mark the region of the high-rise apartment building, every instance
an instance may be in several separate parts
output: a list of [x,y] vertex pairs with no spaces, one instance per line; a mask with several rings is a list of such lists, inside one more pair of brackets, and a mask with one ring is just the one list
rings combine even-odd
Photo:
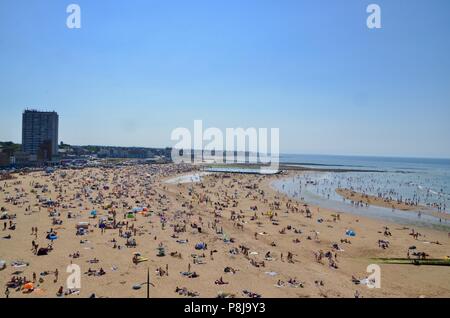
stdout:
[[22,150],[27,153],[41,160],[49,160],[58,154],[58,124],[59,118],[57,112],[43,112],[35,110],[26,110],[23,112],[22,123]]

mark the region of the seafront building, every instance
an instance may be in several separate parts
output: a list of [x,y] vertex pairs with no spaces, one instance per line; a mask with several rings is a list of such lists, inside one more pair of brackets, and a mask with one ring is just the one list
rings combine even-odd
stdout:
[[22,118],[22,151],[30,155],[35,160],[51,160],[53,157],[58,155],[58,125],[59,117],[57,113],[53,111],[51,112],[45,112],[34,110],[24,110]]

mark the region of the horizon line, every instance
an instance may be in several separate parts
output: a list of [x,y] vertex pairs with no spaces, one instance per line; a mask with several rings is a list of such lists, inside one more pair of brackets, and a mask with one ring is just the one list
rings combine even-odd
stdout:
[[[378,154],[346,154],[324,153],[313,153],[315,152],[307,153],[293,152],[287,151],[289,152],[281,152],[280,157],[284,155],[290,155],[303,156],[301,155],[310,156],[326,156],[347,157],[380,158],[386,158],[409,159],[425,159],[446,160],[450,160],[450,157],[437,156],[417,155],[400,155]],[[136,148],[159,149],[163,149],[174,148],[171,146],[128,146],[100,144],[72,144],[63,142],[63,144],[71,146],[80,147],[87,147],[91,146],[96,147],[104,147],[127,148]],[[21,143],[17,143],[12,141],[0,141],[4,143],[6,142],[10,142],[21,145]],[[62,141],[58,141],[58,148],[61,142]],[[198,151],[200,150],[191,149],[190,150]],[[235,149],[230,151],[236,151]],[[226,151],[225,149],[221,151]]]

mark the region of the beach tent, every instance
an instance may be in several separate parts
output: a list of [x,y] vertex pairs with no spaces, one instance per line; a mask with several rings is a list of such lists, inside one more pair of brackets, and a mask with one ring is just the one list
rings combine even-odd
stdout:
[[158,252],[157,256],[160,257],[164,257],[165,255],[165,248],[163,247],[159,247],[157,248]]
[[86,229],[88,229],[89,225],[89,223],[87,222],[79,222],[76,226],[77,229],[81,228]]
[[8,219],[8,212],[2,212],[0,216],[0,220],[3,220]]
[[46,200],[44,203],[44,205],[51,206],[55,204],[56,203],[52,200]]
[[95,210],[93,210],[90,212],[91,216],[95,216],[93,217],[97,216],[97,211]]
[[86,233],[86,229],[81,227],[76,229],[78,230],[77,231],[76,235],[85,235]]
[[2,270],[6,268],[6,261],[2,260],[0,260],[0,270]]
[[195,245],[195,249],[198,250],[202,250],[206,249],[206,244],[204,243],[198,243]]
[[356,233],[352,230],[347,230],[346,233],[347,236],[354,237],[356,236]]

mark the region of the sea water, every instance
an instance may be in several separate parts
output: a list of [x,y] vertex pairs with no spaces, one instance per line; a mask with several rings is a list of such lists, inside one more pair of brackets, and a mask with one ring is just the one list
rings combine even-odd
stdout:
[[[308,172],[299,176],[281,179],[274,182],[273,186],[278,190],[287,194],[292,197],[305,200],[307,203],[340,210],[356,214],[363,215],[405,223],[450,226],[450,222],[445,220],[422,213],[420,206],[424,206],[435,211],[449,213],[450,205],[450,159],[397,158],[307,155],[284,155],[280,157],[280,163],[298,165],[312,168],[346,170],[345,172]],[[375,206],[363,207],[355,206],[336,193],[336,188],[345,188],[366,194],[404,201],[408,200],[417,204],[416,212],[395,210]]]

